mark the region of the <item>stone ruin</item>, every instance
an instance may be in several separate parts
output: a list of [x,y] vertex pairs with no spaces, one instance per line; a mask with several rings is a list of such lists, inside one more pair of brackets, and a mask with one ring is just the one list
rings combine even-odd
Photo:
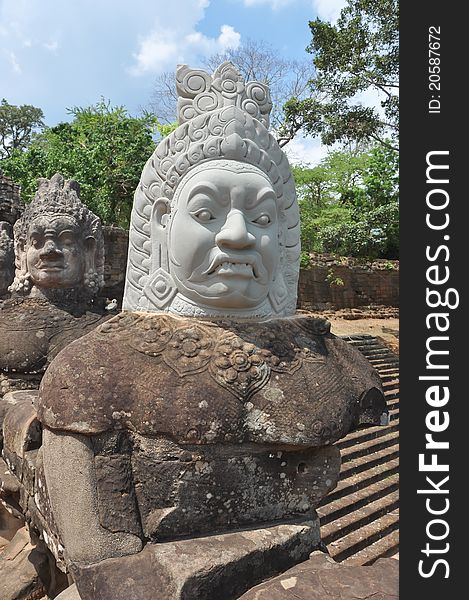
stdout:
[[58,173],[50,180],[41,178],[36,196],[14,226],[15,274],[9,287],[12,297],[4,301],[0,313],[0,396],[15,390],[38,388],[40,380],[49,362],[64,346],[94,328],[107,316],[102,308],[93,302],[103,282],[103,268],[104,258],[103,239],[100,220],[79,201],[79,185],[73,181],[66,181]]
[[[299,217],[294,185],[287,159],[267,128],[271,101],[266,85],[245,81],[230,63],[223,63],[213,75],[181,65],[177,72],[179,127],[159,144],[147,163],[134,197],[123,312],[64,348],[48,366],[34,408],[9,409],[4,422],[4,456],[10,472],[5,475],[4,500],[14,509],[25,512],[31,528],[54,557],[56,565],[75,583],[57,596],[61,600],[210,600],[259,597],[252,587],[304,563],[321,584],[301,598],[320,599],[333,585],[342,598],[351,598],[358,587],[362,598],[396,599],[394,566],[350,570],[330,563],[322,549],[316,506],[338,482],[341,456],[334,443],[355,426],[386,423],[387,411],[378,374],[358,351],[330,333],[329,323],[308,313],[295,314],[299,256]],[[344,576],[348,595],[342,595]]]
[[0,170],[0,308],[4,299],[9,295],[8,288],[12,284],[14,273],[13,229],[14,224],[21,215],[24,209],[24,205],[20,197],[20,187],[16,184]]
[[20,218],[24,210],[24,204],[21,199],[20,192],[20,186],[17,184],[10,178],[4,175],[0,168],[0,221],[7,221],[13,226],[16,221]]

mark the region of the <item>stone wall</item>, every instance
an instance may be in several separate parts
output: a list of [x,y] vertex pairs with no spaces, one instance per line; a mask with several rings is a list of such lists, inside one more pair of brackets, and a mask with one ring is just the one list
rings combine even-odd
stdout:
[[301,270],[300,275],[298,295],[298,307],[305,310],[322,310],[348,308],[357,308],[361,306],[380,305],[397,307],[399,303],[399,261],[379,260],[367,263],[352,259],[317,254],[312,256],[312,264],[310,268]]
[[128,231],[114,226],[104,226],[103,231],[105,247],[105,262],[104,273],[105,285],[100,295],[113,299],[117,299],[120,306],[122,300],[124,288],[128,246]]
[[24,205],[20,197],[20,186],[14,182],[0,171],[0,221],[6,221],[13,225],[23,212]]

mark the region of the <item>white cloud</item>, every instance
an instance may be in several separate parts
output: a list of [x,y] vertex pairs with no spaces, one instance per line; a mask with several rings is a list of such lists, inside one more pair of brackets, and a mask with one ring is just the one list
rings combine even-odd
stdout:
[[58,49],[59,45],[57,40],[53,40],[48,42],[43,43],[43,47],[48,50],[52,52],[54,52]]
[[324,21],[335,22],[338,18],[342,9],[346,6],[347,3],[346,0],[312,0],[313,9],[316,11],[317,15],[320,19]]
[[216,53],[222,53],[229,48],[235,48],[239,46],[241,36],[231,25],[221,25],[219,37],[211,38],[194,29],[196,24],[188,25],[182,33],[181,27],[173,28],[156,26],[148,35],[140,40],[139,49],[134,55],[136,63],[128,70],[132,75],[139,76],[149,72],[160,73],[167,69],[173,69],[176,63],[189,62],[200,57],[206,57]]
[[[311,0],[312,7],[318,17],[325,21],[335,22],[339,16],[342,9],[346,4],[346,0]],[[295,4],[300,4],[300,0],[243,0],[244,6],[249,7],[267,5],[274,10],[280,9]]]
[[304,138],[296,137],[284,147],[284,150],[287,155],[289,162],[294,165],[298,165],[300,164],[310,166],[312,167],[318,165],[321,160],[327,155],[328,148],[321,144],[320,138]]
[[17,58],[14,52],[10,51],[8,54],[8,57],[11,68],[15,74],[21,74],[22,70]]

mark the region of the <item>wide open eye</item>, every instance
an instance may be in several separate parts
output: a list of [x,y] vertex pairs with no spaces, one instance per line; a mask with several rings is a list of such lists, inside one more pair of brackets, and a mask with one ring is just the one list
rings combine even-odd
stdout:
[[213,215],[209,210],[204,208],[197,211],[193,213],[191,213],[193,217],[197,220],[202,223],[207,223],[215,218],[214,217]]
[[267,214],[263,214],[253,221],[253,222],[260,226],[264,227],[268,226],[271,222],[271,217]]

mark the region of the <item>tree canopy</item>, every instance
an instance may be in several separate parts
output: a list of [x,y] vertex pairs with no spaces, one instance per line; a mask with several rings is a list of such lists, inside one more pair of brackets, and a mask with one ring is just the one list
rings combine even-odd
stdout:
[[303,254],[303,264],[307,264],[309,252],[316,251],[371,258],[397,258],[399,251],[398,154],[384,146],[376,146],[368,149],[358,148],[330,152],[317,167],[294,167],[293,171],[298,193],[301,217],[301,238]]
[[44,125],[43,119],[44,117],[42,110],[31,105],[26,105],[18,106],[9,104],[6,99],[2,99],[0,106],[0,160],[11,156],[14,150],[21,150],[27,147],[31,141],[33,133],[37,129],[42,129]]
[[[203,67],[212,73],[223,62],[228,61],[234,64],[246,81],[255,80],[268,84],[273,104],[270,122],[274,133],[282,132],[277,137],[279,144],[283,146],[290,141],[297,131],[292,132],[284,126],[283,105],[292,97],[299,99],[305,99],[311,93],[308,87],[308,82],[313,72],[313,67],[308,60],[301,61],[282,58],[278,50],[261,40],[254,40],[248,39],[245,43],[236,49],[229,49],[225,52],[213,55],[204,61]],[[149,109],[163,122],[173,122],[176,117],[177,96],[174,72],[165,72],[156,78]]]
[[[320,135],[324,144],[331,145],[336,142],[359,141],[369,140],[396,149],[399,117],[398,103],[399,43],[399,13],[398,0],[348,0],[335,25],[318,19],[309,23],[312,35],[312,40],[306,51],[312,54],[316,72],[309,84],[312,93],[309,98],[292,97],[284,106],[286,120],[283,127],[285,135],[292,137],[299,129],[312,136]],[[381,109],[364,105],[356,98],[360,93],[372,91],[380,99]]]
[[80,183],[82,201],[107,224],[128,226],[134,193],[138,184],[143,167],[155,148],[153,136],[159,124],[153,116],[131,117],[123,107],[113,107],[103,100],[93,106],[83,108],[75,107],[69,111],[73,118],[71,122],[65,122],[46,129],[35,137],[25,150],[14,149],[11,156],[0,162],[3,171],[21,185],[22,198],[28,202],[35,193],[37,177],[50,177],[57,172]]

